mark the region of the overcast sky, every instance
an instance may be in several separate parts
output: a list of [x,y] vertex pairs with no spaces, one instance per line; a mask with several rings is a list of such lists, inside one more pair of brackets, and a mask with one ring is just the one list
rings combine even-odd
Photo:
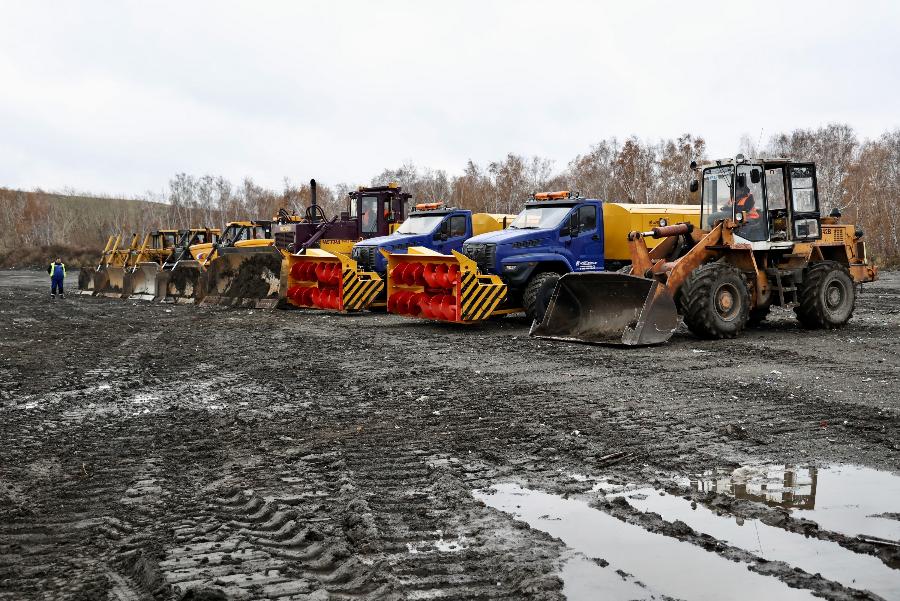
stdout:
[[900,2],[567,2],[481,1],[171,2],[53,2],[0,0],[0,186],[59,190],[66,187],[105,193],[134,195],[163,190],[175,172],[223,175],[236,182],[248,175],[263,185],[279,188],[285,175],[297,183],[315,177],[325,183],[364,184],[382,170],[409,161],[457,174],[469,158],[482,164],[511,152],[553,158],[557,171],[602,138],[635,136],[655,140],[688,132],[706,137],[713,157],[733,154],[742,133],[764,141],[771,133],[839,121],[851,124],[863,138],[900,126]]

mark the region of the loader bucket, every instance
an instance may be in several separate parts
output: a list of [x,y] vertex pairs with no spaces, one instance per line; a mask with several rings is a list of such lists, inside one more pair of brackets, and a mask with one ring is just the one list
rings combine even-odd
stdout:
[[608,272],[566,274],[559,281],[553,293],[542,321],[533,325],[530,334],[539,337],[591,343],[637,346],[660,344],[670,339],[678,325],[679,319],[671,291],[658,281],[637,276]]
[[208,264],[205,281],[206,294],[199,304],[217,304],[240,307],[274,308],[279,300],[279,290],[282,267],[282,252],[273,246],[266,247],[219,247],[217,256]]
[[506,297],[507,287],[498,276],[480,274],[475,262],[463,255],[454,251],[452,255],[443,255],[422,247],[411,247],[406,254],[388,254],[388,281],[387,312],[408,316],[434,320],[469,323],[483,320],[493,315],[498,306]]
[[319,249],[308,249],[302,254],[292,254],[285,259],[285,270],[282,276],[282,297],[288,304],[298,307],[345,312],[365,310],[374,301],[384,288],[384,280],[375,272],[359,271],[356,261],[341,253],[332,253]]
[[94,290],[94,275],[97,271],[97,267],[82,267],[79,272],[78,281],[79,294],[93,294]]
[[138,264],[134,270],[125,274],[125,287],[129,294],[128,298],[132,300],[144,300],[151,301],[156,298],[157,279],[157,275],[160,271],[159,265],[154,262],[145,262]]
[[206,289],[206,269],[197,260],[185,260],[176,262],[172,268],[159,271],[156,277],[156,296],[158,300],[168,303],[185,304],[199,303],[205,295]]
[[93,281],[94,295],[112,298],[122,298],[124,287],[125,268],[121,266],[104,266],[94,273]]

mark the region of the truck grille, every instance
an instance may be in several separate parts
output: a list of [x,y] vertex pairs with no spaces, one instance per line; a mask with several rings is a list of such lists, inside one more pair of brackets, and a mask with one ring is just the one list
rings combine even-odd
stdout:
[[463,254],[474,261],[475,261],[478,267],[481,272],[493,272],[495,264],[496,254],[496,244],[492,243],[468,243],[463,246]]
[[373,246],[354,246],[352,253],[352,258],[357,261],[358,269],[365,271],[375,271],[376,255],[378,248]]
[[288,232],[278,232],[274,234],[275,246],[280,249],[292,250],[291,245],[295,243],[296,236],[295,232],[292,231]]

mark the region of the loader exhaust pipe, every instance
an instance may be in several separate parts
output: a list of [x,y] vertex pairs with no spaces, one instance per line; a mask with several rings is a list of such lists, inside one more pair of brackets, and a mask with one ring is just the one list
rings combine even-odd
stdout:
[[312,223],[318,223],[317,210],[316,212],[317,200],[317,184],[315,178],[310,179],[311,201],[311,205]]

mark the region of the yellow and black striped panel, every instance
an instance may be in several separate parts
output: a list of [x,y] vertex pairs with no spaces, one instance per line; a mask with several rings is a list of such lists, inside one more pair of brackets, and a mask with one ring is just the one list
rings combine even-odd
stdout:
[[506,285],[501,283],[495,283],[492,278],[479,276],[476,272],[467,271],[462,274],[460,286],[460,321],[477,321],[485,319],[490,316],[499,303],[504,299],[506,291]]
[[370,278],[368,274],[362,277],[359,273],[352,269],[344,269],[343,274],[342,294],[343,296],[343,307],[345,311],[352,310],[361,310],[367,308],[384,287],[384,281],[376,276]]

